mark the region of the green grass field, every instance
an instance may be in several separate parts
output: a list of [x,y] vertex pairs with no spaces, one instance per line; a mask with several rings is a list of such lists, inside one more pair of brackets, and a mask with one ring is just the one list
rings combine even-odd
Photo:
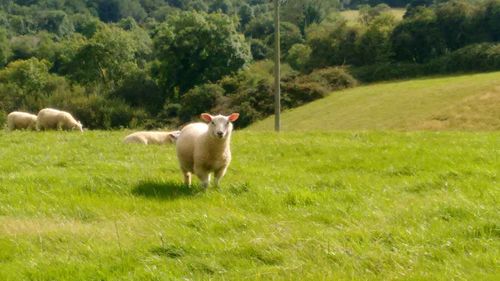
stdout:
[[[284,131],[321,131],[344,130],[452,130],[485,131],[500,130],[500,72],[466,75],[449,77],[427,78],[404,81],[374,84],[332,93],[327,97],[298,108],[287,111],[282,116],[282,126]],[[259,131],[271,131],[274,127],[274,119],[271,117],[251,125],[250,130]]]
[[294,133],[236,132],[233,141],[233,162],[220,188],[204,190],[182,187],[173,146],[123,145],[121,140],[128,132],[89,131],[82,134],[74,132],[0,132],[0,280],[345,280],[496,280],[500,273],[498,265],[500,254],[500,225],[498,173],[500,169],[500,132],[447,132]]

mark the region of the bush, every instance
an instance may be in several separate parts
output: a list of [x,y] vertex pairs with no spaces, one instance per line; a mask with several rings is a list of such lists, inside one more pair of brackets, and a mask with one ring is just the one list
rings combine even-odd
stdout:
[[350,68],[350,72],[354,77],[360,81],[368,83],[370,82],[387,80],[396,79],[403,79],[416,77],[425,74],[425,65],[418,64],[414,63],[387,63],[383,63],[360,67]]
[[324,86],[331,91],[343,89],[353,87],[357,85],[357,80],[350,74],[342,68],[336,67],[330,67],[328,68],[320,69],[312,72],[308,77],[312,80],[318,82]]
[[130,127],[133,119],[135,124],[138,124],[137,120],[144,116],[144,111],[140,110],[134,110],[124,102],[118,99],[114,99],[93,93],[89,95],[85,94],[83,89],[79,88],[70,93],[59,93],[52,96],[48,102],[48,106],[57,108],[71,112],[77,119],[81,121],[84,127],[92,129],[108,129]]
[[216,84],[203,84],[205,85],[197,86],[192,89],[182,96],[181,101],[181,108],[179,114],[181,121],[186,122],[190,120],[193,116],[197,116],[204,112],[209,112],[213,109],[224,94],[224,89],[220,86]]
[[480,44],[475,44],[464,47],[435,60],[430,62],[428,66],[431,70],[429,71],[435,71],[448,73],[455,72],[484,71],[500,70],[500,43],[484,43]]
[[350,71],[358,80],[365,82],[370,82],[397,79],[407,79],[425,75],[442,74],[446,74],[460,72],[483,71],[489,71],[500,70],[500,44],[496,43],[483,43],[470,45],[432,60],[425,64],[409,63],[385,63],[359,67],[351,68]]
[[311,53],[311,49],[308,45],[302,44],[294,44],[290,49],[287,55],[286,60],[293,69],[300,71],[304,71],[309,60]]
[[0,126],[3,127],[6,121],[7,115],[7,113],[5,111],[1,110],[0,111]]
[[325,86],[318,82],[314,81],[309,81],[306,79],[295,79],[283,84],[283,107],[287,108],[299,106],[303,104],[323,97],[327,95],[330,91]]

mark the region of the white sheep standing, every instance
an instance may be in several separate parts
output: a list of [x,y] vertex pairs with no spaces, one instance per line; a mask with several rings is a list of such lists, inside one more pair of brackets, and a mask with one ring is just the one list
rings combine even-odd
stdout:
[[177,156],[179,161],[181,170],[184,176],[184,183],[191,186],[191,176],[193,172],[201,181],[204,188],[208,187],[210,180],[210,173],[214,172],[215,181],[215,185],[218,186],[219,182],[225,174],[231,160],[230,140],[233,127],[232,123],[238,119],[239,113],[233,113],[228,116],[219,115],[215,116],[206,113],[202,113],[200,118],[208,123],[196,123],[190,124],[182,129],[176,143]]
[[29,113],[17,111],[16,111],[9,113],[7,117],[7,123],[9,130],[22,129],[30,129],[32,130],[36,128],[37,116]]
[[138,143],[147,145],[150,144],[160,144],[158,145],[164,144],[175,143],[176,140],[180,133],[180,131],[163,132],[161,131],[139,131],[129,135],[124,138],[124,143]]
[[82,124],[73,117],[70,113],[63,111],[55,109],[50,108],[46,108],[39,111],[37,121],[37,129],[41,130],[50,129],[55,129],[59,130],[62,129],[67,130],[78,129],[83,132]]

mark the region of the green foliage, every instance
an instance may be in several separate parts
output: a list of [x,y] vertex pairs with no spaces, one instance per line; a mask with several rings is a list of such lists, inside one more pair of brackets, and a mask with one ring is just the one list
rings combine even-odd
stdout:
[[469,45],[423,64],[409,63],[378,63],[373,65],[350,68],[350,72],[359,80],[365,82],[371,82],[398,79],[405,79],[428,75],[481,71],[492,71],[500,69],[499,59],[500,55],[500,51],[499,44],[487,43]]
[[472,4],[464,0],[454,0],[439,4],[436,9],[437,24],[446,43],[447,48],[451,50],[455,50],[466,45],[472,41],[470,37],[478,30],[472,26],[471,21],[472,21],[472,17],[475,13],[476,4]]
[[358,7],[359,11],[359,19],[362,23],[367,25],[368,24],[374,19],[380,15],[389,13],[391,9],[388,5],[384,4],[380,4],[371,8],[369,5],[363,5]]
[[144,111],[139,108],[133,108],[120,99],[115,97],[106,97],[95,92],[90,92],[81,87],[71,87],[70,90],[57,90],[49,97],[45,103],[47,107],[58,108],[72,113],[75,118],[81,121],[85,128],[94,129],[114,129],[133,126],[141,126],[143,121],[147,119],[148,115]]
[[60,81],[49,73],[50,63],[44,60],[41,61],[35,58],[25,60],[21,60],[13,62],[8,65],[4,69],[0,70],[0,95],[2,106],[6,110],[11,111],[17,108],[23,108],[27,110],[38,110],[44,99],[51,94],[52,85],[56,84]]
[[85,14],[74,14],[76,15],[72,15],[72,21],[74,25],[75,31],[83,35],[88,38],[91,38],[98,30],[102,24],[99,19],[91,15]]
[[225,93],[223,88],[219,85],[215,84],[203,84],[203,85],[195,87],[182,96],[180,106],[181,104],[181,109],[179,112],[180,121],[184,123],[185,122],[190,121],[193,117],[197,117],[200,113],[207,112],[216,112],[223,113],[215,109],[216,106],[222,102],[223,97]]
[[178,89],[179,94],[183,94],[195,86],[208,82],[215,82],[224,76],[235,72],[247,63],[250,59],[250,48],[243,36],[237,33],[235,25],[232,19],[225,15],[216,13],[212,14],[193,12],[185,12],[179,15],[171,17],[166,23],[161,26],[154,39],[157,56],[161,64],[158,78],[162,86],[167,92],[170,98],[175,100],[174,89]]
[[360,65],[369,65],[371,64],[389,61],[393,54],[390,42],[390,37],[396,23],[394,18],[395,17],[389,14],[382,14],[372,19],[371,19],[367,29],[360,37],[357,48],[358,56]]
[[314,71],[310,74],[309,74],[307,79],[318,82],[327,87],[329,91],[339,90],[354,87],[357,85],[356,79],[349,74],[344,68],[334,67],[329,68],[319,69]]
[[288,1],[282,8],[282,16],[283,20],[291,22],[300,28],[300,30],[304,33],[307,28],[312,24],[317,24],[321,22],[331,11],[339,7],[340,5],[338,0],[330,0],[326,1],[316,0],[297,0],[293,1]]
[[287,55],[286,60],[289,65],[296,70],[300,71],[304,71],[305,70],[309,60],[312,51],[310,47],[308,45],[302,44],[298,43],[300,44],[294,44],[289,50]]
[[9,44],[8,43],[7,31],[5,29],[1,28],[0,29],[0,67],[4,66],[7,62],[9,59],[11,55],[11,48]]
[[484,25],[482,27],[487,29],[493,41],[500,41],[500,1],[496,0],[487,1],[484,7],[484,17],[483,15]]
[[[311,48],[311,54],[308,67],[311,69],[318,68],[322,68],[334,65],[356,64],[360,61],[357,52],[357,43],[362,34],[362,29],[357,26],[352,26],[347,23],[347,21],[341,18],[332,18],[318,25],[312,25],[307,33],[307,43]],[[330,55],[325,57],[325,53]]]
[[43,11],[38,14],[36,19],[37,23],[37,28],[42,29],[61,37],[66,36],[74,32],[74,27],[72,22],[66,13],[62,11],[58,10],[54,10],[52,11]]
[[480,44],[473,44],[457,50],[435,60],[430,62],[428,67],[429,71],[434,71],[442,73],[464,72],[481,71],[492,71],[500,69],[500,43],[495,44],[487,43]]
[[156,114],[161,108],[164,102],[164,98],[158,85],[152,79],[146,70],[136,69],[127,73],[120,86],[116,90],[111,93],[111,96],[122,100],[130,106],[134,108],[144,108],[152,114]]
[[240,27],[244,29],[247,24],[255,17],[253,8],[249,5],[248,4],[244,4],[239,8],[238,13],[238,15],[240,19]]
[[108,89],[112,89],[120,85],[126,75],[136,68],[135,54],[137,50],[136,42],[133,41],[131,35],[118,27],[106,26],[101,29],[89,40],[81,46],[66,67],[70,78],[85,85],[94,85],[99,84],[103,85]]
[[147,15],[140,3],[139,0],[99,0],[97,9],[100,19],[105,22],[117,22],[122,18],[131,17],[139,21],[143,20]]
[[418,13],[407,19],[395,27],[393,34],[391,36],[391,42],[396,59],[400,61],[407,61],[421,63],[437,57],[443,54],[446,49],[446,43],[437,23],[436,15],[434,11],[428,8],[423,8]]
[[250,42],[250,46],[252,57],[255,60],[262,60],[268,58],[269,58],[272,53],[272,49],[269,46],[258,39],[251,39]]

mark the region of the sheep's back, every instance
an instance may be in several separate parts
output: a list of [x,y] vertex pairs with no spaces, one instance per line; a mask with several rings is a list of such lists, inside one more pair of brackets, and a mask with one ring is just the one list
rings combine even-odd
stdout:
[[208,129],[208,125],[204,123],[194,123],[188,125],[182,129],[180,134],[177,140],[176,145],[177,155],[179,160],[183,166],[190,166],[185,168],[192,169],[194,152],[196,145],[197,140],[199,140],[202,135],[206,133]]

